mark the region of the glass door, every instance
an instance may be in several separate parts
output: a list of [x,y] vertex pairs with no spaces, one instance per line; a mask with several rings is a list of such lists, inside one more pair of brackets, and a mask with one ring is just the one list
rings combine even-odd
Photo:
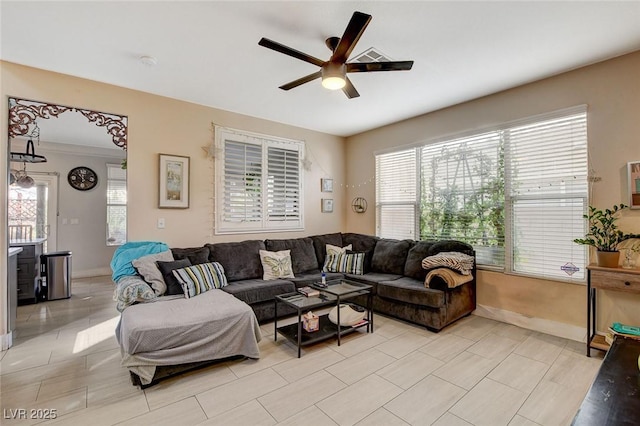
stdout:
[[21,226],[29,231],[21,231],[20,239],[46,238],[44,245],[44,252],[50,252],[55,251],[57,246],[58,186],[58,175],[54,174],[30,172],[29,175],[35,183],[29,187],[21,187],[15,183],[9,186],[9,196],[8,211],[9,227]]

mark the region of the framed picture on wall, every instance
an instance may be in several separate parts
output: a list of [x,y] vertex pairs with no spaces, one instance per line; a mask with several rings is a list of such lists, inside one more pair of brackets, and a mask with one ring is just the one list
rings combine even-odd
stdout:
[[333,179],[327,178],[321,178],[321,191],[324,192],[333,192]]
[[629,198],[629,205],[631,209],[640,209],[640,161],[636,161],[634,162],[630,162],[627,164],[628,172]]
[[321,212],[326,213],[332,213],[333,211],[333,204],[334,200],[332,199],[322,199],[321,210]]
[[184,209],[189,208],[189,189],[190,167],[190,157],[163,154],[159,154],[159,208],[169,208]]

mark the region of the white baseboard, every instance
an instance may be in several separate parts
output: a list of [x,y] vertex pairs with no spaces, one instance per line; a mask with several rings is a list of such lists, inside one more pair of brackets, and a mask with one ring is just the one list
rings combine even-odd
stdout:
[[527,316],[519,313],[484,305],[478,305],[473,314],[479,316],[507,323],[531,330],[584,343],[586,339],[587,332],[586,327],[580,327],[551,320]]
[[110,267],[101,267],[103,268],[98,268],[83,270],[72,270],[72,278],[85,278],[109,275],[113,274]]
[[12,346],[12,334],[11,330],[8,334],[4,334],[0,336],[0,338],[1,350],[4,351],[8,349]]

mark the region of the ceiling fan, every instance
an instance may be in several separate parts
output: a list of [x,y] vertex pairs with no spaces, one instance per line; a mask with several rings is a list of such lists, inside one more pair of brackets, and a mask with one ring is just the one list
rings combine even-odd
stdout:
[[414,61],[363,62],[347,63],[349,57],[372,18],[370,15],[355,11],[342,37],[329,37],[326,41],[327,47],[333,52],[329,60],[325,61],[266,38],[262,38],[258,44],[262,46],[310,63],[319,66],[321,70],[280,86],[284,90],[288,90],[322,77],[322,86],[332,90],[342,89],[348,98],[354,98],[360,96],[346,74],[356,72],[393,71],[411,70]]

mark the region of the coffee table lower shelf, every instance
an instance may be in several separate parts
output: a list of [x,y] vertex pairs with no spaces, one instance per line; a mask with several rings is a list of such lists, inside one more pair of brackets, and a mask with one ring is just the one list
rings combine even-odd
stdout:
[[[338,336],[338,326],[330,321],[328,318],[328,313],[323,315],[319,316],[319,330],[312,332],[306,332],[298,322],[277,328],[277,332],[290,340],[299,346],[304,346],[320,342]],[[355,326],[344,326],[340,327],[340,337],[351,333],[359,328],[368,326],[369,322],[366,320]],[[300,341],[298,341],[298,330],[301,329]]]

